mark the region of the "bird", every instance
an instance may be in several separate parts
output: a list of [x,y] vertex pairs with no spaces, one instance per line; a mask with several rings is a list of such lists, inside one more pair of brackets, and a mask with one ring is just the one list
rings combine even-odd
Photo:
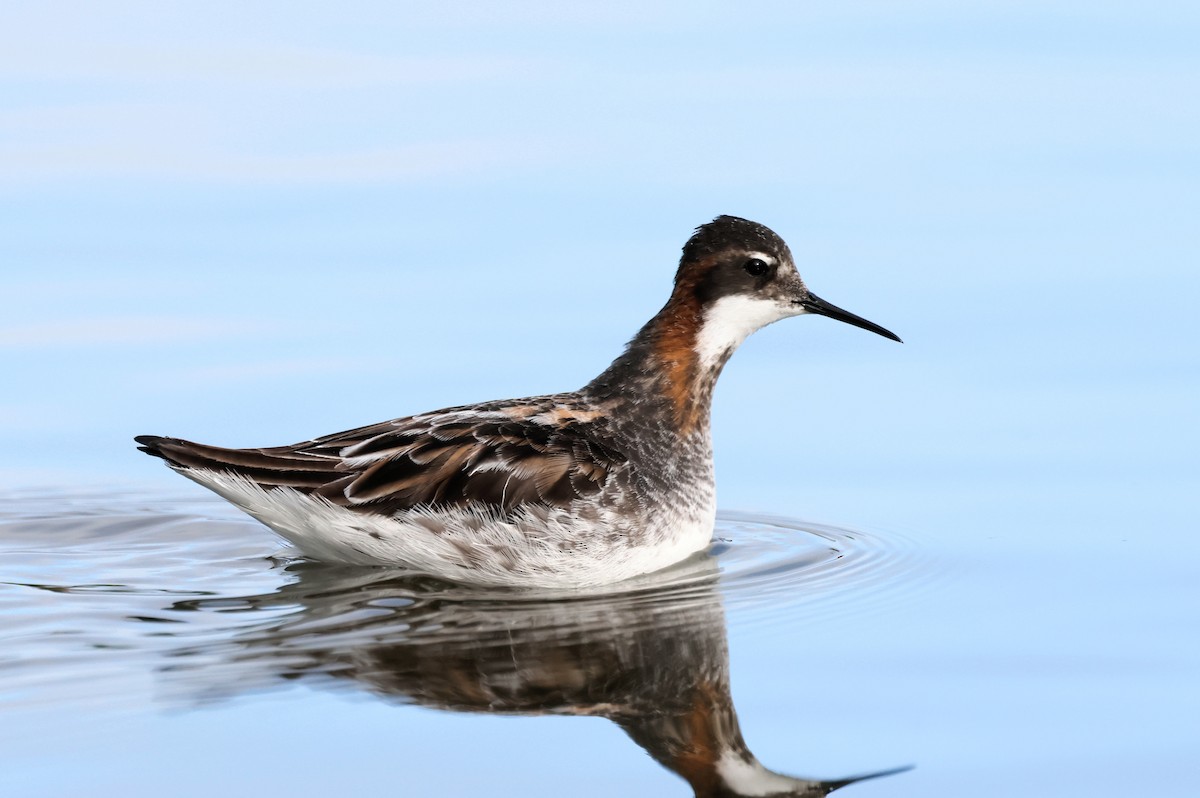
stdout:
[[684,245],[669,298],[600,375],[576,391],[452,407],[386,421],[285,446],[234,449],[160,436],[136,436],[140,451],[163,459],[174,471],[208,488],[275,531],[310,559],[351,564],[397,567],[454,583],[485,586],[583,589],[606,586],[669,567],[709,548],[715,523],[716,499],[710,415],[714,386],[731,353],[754,331],[785,318],[809,314],[830,317],[899,342],[895,333],[823,300],[807,288],[783,239],[763,224],[724,214],[697,228]]

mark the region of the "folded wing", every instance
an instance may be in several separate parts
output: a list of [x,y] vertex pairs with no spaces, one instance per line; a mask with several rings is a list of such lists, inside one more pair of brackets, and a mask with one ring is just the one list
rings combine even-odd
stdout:
[[519,414],[504,410],[457,409],[376,424],[291,446],[254,449],[225,449],[172,438],[137,437],[143,451],[163,458],[176,467],[228,471],[267,487],[285,487],[323,496],[334,503],[354,509],[390,514],[419,506],[483,505],[506,511],[527,503],[566,507],[578,500],[594,496],[626,471],[626,459],[588,428],[592,422],[575,419],[569,412],[532,412],[527,404]]

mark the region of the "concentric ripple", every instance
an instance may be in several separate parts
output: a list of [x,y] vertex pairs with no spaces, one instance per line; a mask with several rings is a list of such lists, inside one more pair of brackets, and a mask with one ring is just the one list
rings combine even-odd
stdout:
[[715,550],[721,566],[724,601],[742,624],[777,623],[786,618],[800,620],[810,611],[819,611],[824,619],[862,612],[870,607],[889,606],[901,591],[911,591],[920,585],[907,578],[919,570],[926,556],[907,538],[894,532],[886,535],[773,516],[726,512],[718,516]]
[[148,671],[221,672],[224,685],[252,683],[252,672],[283,678],[329,654],[364,646],[485,643],[496,636],[559,639],[694,622],[698,614],[727,611],[733,625],[801,623],[819,613],[823,620],[882,602],[917,562],[916,550],[906,540],[785,519],[734,513],[720,514],[712,550],[665,571],[588,594],[534,590],[475,589],[443,583],[392,569],[336,566],[295,559],[267,530],[218,502],[180,501],[160,496],[98,494],[83,496],[8,496],[0,525],[0,699],[15,701],[112,701]]

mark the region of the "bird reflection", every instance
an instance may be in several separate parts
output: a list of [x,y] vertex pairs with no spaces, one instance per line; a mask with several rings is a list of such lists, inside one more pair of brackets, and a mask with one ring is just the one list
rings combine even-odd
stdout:
[[655,760],[687,781],[697,796],[822,796],[855,781],[898,772],[893,770],[834,780],[799,779],[774,772],[759,763],[744,741],[731,699],[725,626],[714,559],[705,556],[675,569],[669,579],[627,583],[621,593],[583,597],[567,594],[482,591],[387,572],[304,563],[288,566],[296,580],[267,595],[181,601],[172,610],[217,612],[237,625],[211,642],[173,650],[168,670],[191,698],[206,698],[298,679],[356,685],[382,697],[444,710],[501,714],[599,716],[612,720]]

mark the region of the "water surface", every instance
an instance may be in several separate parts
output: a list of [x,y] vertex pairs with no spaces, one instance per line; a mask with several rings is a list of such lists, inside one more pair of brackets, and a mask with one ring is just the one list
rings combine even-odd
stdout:
[[[728,627],[786,629],[807,615],[844,616],[862,601],[881,600],[918,559],[908,543],[832,527],[746,514],[722,515],[711,550],[662,573],[593,593],[477,589],[453,585],[394,569],[339,566],[298,559],[259,524],[235,516],[221,504],[146,495],[15,495],[0,525],[0,608],[6,644],[0,662],[0,695],[10,716],[41,728],[84,725],[83,739],[47,756],[64,764],[106,745],[101,728],[134,726],[112,782],[128,794],[152,794],[157,746],[190,717],[239,712],[323,717],[308,733],[319,737],[339,713],[351,724],[367,701],[394,708],[387,728],[415,734],[438,721],[427,710],[477,718],[604,718],[630,740],[615,751],[577,748],[571,756],[603,768],[649,757],[702,793],[727,776],[732,757],[754,790],[762,785],[814,795],[904,763],[877,761],[871,772],[796,779],[776,774],[821,766],[802,757],[760,766],[742,733],[731,689]],[[533,744],[501,769],[481,768],[476,744],[429,759],[418,750],[392,750],[383,764],[403,772],[406,781],[432,779],[445,769],[487,772],[499,791],[515,791],[543,767],[547,751]],[[53,788],[27,764],[6,776],[24,795],[81,787],[93,776],[85,769],[55,774]],[[198,791],[235,789],[236,777],[217,768],[189,786]],[[270,737],[255,742],[264,763],[289,758],[289,747]],[[551,773],[534,779],[534,791],[552,795],[571,786]],[[501,742],[518,730],[498,724],[481,733],[486,745]],[[785,735],[802,751],[806,729],[800,721]],[[629,794],[655,794],[659,787],[644,782]],[[207,744],[172,754],[206,756]]]

